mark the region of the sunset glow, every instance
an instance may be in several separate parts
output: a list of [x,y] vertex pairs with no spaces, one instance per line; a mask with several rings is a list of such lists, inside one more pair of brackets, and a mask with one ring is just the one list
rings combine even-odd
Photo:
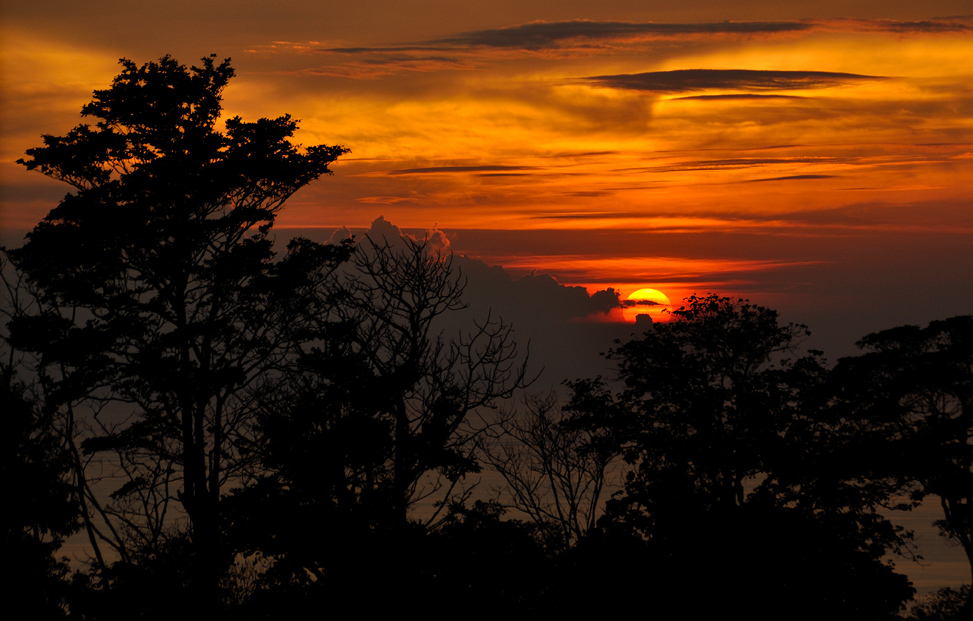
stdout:
[[[238,76],[223,95],[227,113],[248,119],[289,113],[300,120],[300,142],[344,145],[352,151],[334,165],[335,174],[294,195],[276,222],[282,236],[314,231],[325,239],[338,226],[362,230],[378,216],[413,232],[439,227],[455,251],[516,273],[551,273],[561,284],[627,292],[653,282],[674,300],[715,291],[790,310],[809,323],[832,320],[834,304],[891,309],[886,299],[921,287],[944,313],[969,311],[969,279],[973,261],[964,241],[973,231],[970,181],[973,177],[973,20],[964,16],[963,3],[943,0],[926,7],[889,4],[848,15],[835,5],[788,3],[787,7],[709,2],[690,12],[678,2],[643,8],[599,8],[571,1],[551,10],[496,3],[478,17],[429,0],[378,10],[293,1],[273,15],[252,7],[218,19],[234,24],[214,31],[190,3],[172,2],[168,12],[116,4],[101,19],[74,9],[54,16],[26,7],[8,11],[3,23],[3,129],[0,227],[12,234],[28,230],[62,196],[62,187],[13,163],[45,133],[62,134],[78,122],[77,112],[93,89],[105,86],[122,56],[141,62],[168,53],[187,63],[211,52],[232,57]],[[902,263],[913,280],[890,279],[887,267]],[[123,31],[121,23],[158,25]],[[415,16],[440,14],[434,24]],[[921,319],[907,311],[901,320]]]

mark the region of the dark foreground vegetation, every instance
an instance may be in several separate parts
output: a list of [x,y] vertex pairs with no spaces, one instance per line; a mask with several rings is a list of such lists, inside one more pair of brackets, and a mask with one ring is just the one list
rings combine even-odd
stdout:
[[[888,521],[881,510],[941,502],[941,531],[973,554],[973,316],[870,334],[861,341],[862,354],[828,367],[818,352],[800,350],[805,327],[780,324],[775,311],[718,296],[692,297],[666,322],[609,351],[618,376],[568,382],[569,399],[531,396],[526,361],[503,320],[488,315],[451,339],[440,328],[441,318],[463,308],[463,279],[431,245],[403,238],[324,244],[295,238],[278,254],[270,237],[275,217],[289,195],[324,174],[345,148],[291,145],[295,122],[289,118],[226,121],[220,132],[221,93],[234,71],[210,57],[189,69],[167,58],[140,67],[126,60],[120,75],[82,110],[93,121],[28,152],[21,164],[73,187],[19,248],[3,251],[6,292],[0,394],[6,426],[3,451],[6,588],[31,618],[123,619],[355,617],[414,612],[423,618],[610,618],[895,619],[915,592],[893,563],[910,562],[910,535]],[[915,608],[916,619],[972,618],[969,588]],[[83,568],[70,568],[59,550],[67,537],[81,534],[90,553]],[[471,475],[485,471],[504,483],[491,497],[470,488]]]

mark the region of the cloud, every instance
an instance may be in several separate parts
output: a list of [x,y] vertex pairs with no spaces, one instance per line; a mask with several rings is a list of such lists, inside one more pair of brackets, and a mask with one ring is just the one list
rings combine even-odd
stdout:
[[836,175],[802,174],[804,175],[793,175],[768,178],[747,180],[746,182],[751,183],[773,181],[802,180],[825,179],[836,178]]
[[450,252],[450,242],[446,233],[439,229],[438,225],[425,231],[424,240],[436,254],[444,254]]
[[352,55],[378,53],[393,53],[432,52],[439,51],[443,48],[434,46],[389,46],[387,47],[334,47],[318,48],[311,51]]
[[728,22],[695,24],[639,22],[600,22],[584,20],[572,20],[557,22],[538,21],[506,28],[474,31],[452,37],[436,40],[431,43],[449,46],[481,46],[495,48],[509,48],[533,50],[555,47],[565,42],[594,42],[620,40],[631,40],[692,35],[777,33],[805,31],[813,27],[810,23],[795,21],[767,22]]
[[751,100],[774,99],[806,99],[806,97],[791,95],[769,94],[735,93],[733,94],[693,95],[674,98],[680,100]]
[[953,17],[936,19],[907,21],[883,19],[876,20],[854,19],[845,19],[825,20],[817,22],[818,27],[824,29],[830,28],[835,30],[865,32],[879,32],[901,34],[947,34],[973,32],[973,25],[970,21],[970,17]]
[[296,50],[355,56],[382,55],[379,62],[394,64],[398,62],[413,62],[423,59],[433,62],[457,63],[457,59],[438,56],[421,56],[449,50],[471,53],[474,48],[497,50],[538,52],[546,50],[577,51],[591,53],[603,48],[606,52],[617,46],[672,39],[694,40],[725,36],[780,36],[820,31],[829,32],[909,34],[953,34],[973,31],[973,23],[966,17],[922,20],[854,19],[758,21],[728,21],[701,23],[671,23],[616,21],[593,21],[584,19],[561,21],[537,21],[500,28],[469,31],[451,36],[408,44],[377,46],[322,47],[309,44],[277,43],[263,48],[281,49],[291,46]]
[[735,170],[758,167],[778,165],[811,164],[851,164],[859,158],[852,156],[816,156],[797,157],[763,158],[732,158],[699,160],[660,166],[623,169],[616,172],[647,172],[658,173],[710,171],[723,170]]
[[404,73],[440,76],[495,67],[499,64],[523,62],[525,58],[590,61],[592,57],[631,54],[657,61],[689,46],[706,46],[759,39],[784,41],[834,33],[851,34],[883,34],[897,37],[961,35],[973,31],[973,22],[968,17],[912,21],[853,19],[758,21],[728,21],[697,23],[672,23],[574,20],[529,22],[502,28],[475,30],[433,39],[391,42],[387,45],[335,45],[339,41],[350,41],[345,37],[313,41],[276,41],[248,46],[248,52],[267,58],[284,54],[311,59],[315,66],[287,70],[275,59],[272,71],[305,75],[335,77],[364,82]]
[[487,165],[481,165],[479,166],[447,166],[405,169],[391,171],[387,174],[395,175],[430,174],[459,173],[489,173],[515,171],[523,171],[538,170],[541,168],[534,166]]
[[613,340],[629,338],[634,326],[607,319],[609,313],[620,306],[618,293],[610,287],[590,294],[584,287],[562,285],[553,275],[531,272],[518,278],[500,266],[492,266],[473,258],[458,255],[453,262],[466,281],[465,298],[469,304],[467,321],[480,320],[489,315],[510,324],[519,346],[529,350],[532,372],[543,370],[540,386],[557,386],[562,380],[607,372],[607,364],[599,354],[610,347]]
[[353,238],[353,235],[347,227],[340,227],[329,238],[326,243],[334,245],[340,244],[346,240]]
[[611,288],[591,294],[583,287],[562,285],[555,277],[548,274],[529,273],[519,278],[514,278],[503,268],[489,265],[473,258],[459,256],[457,264],[469,283],[468,290],[470,303],[483,307],[493,307],[503,314],[519,317],[520,322],[529,324],[559,322],[586,317],[599,313],[606,314],[619,306],[618,294]]
[[[582,318],[599,313],[606,314],[619,306],[618,294],[611,288],[591,294],[583,287],[562,285],[554,276],[532,272],[517,278],[501,267],[489,265],[475,258],[457,255],[453,257],[455,269],[467,283],[467,301],[473,306],[483,309],[491,309],[504,315],[517,317],[521,323],[535,324],[539,323],[548,324]],[[365,232],[355,236],[361,246],[387,244],[392,247],[404,247],[407,241],[427,244],[432,254],[451,252],[450,241],[446,233],[435,226],[423,232],[421,236],[405,232],[384,217],[379,215]],[[338,243],[352,236],[352,231],[343,226],[330,236],[329,243]]]
[[304,69],[301,73],[316,76],[325,76],[358,79],[375,79],[394,74],[401,71],[427,72],[466,70],[474,68],[472,64],[461,59],[441,56],[431,56],[400,54],[389,54],[379,51],[368,57],[355,59],[351,61]]
[[661,93],[674,93],[716,89],[767,90],[789,90],[833,87],[849,83],[887,79],[883,77],[846,73],[815,71],[800,71],[696,69],[648,72],[644,73],[595,76],[582,78],[587,82],[603,87]]
[[[454,277],[462,284],[465,308],[438,316],[433,329],[447,338],[469,333],[488,319],[510,325],[521,356],[529,351],[531,373],[537,373],[545,368],[543,383],[554,387],[565,379],[601,372],[605,363],[599,355],[617,338],[624,338],[632,332],[632,326],[612,321],[582,321],[593,316],[606,319],[611,310],[620,307],[617,291],[609,288],[590,294],[584,287],[562,285],[554,276],[532,272],[517,278],[502,267],[489,265],[481,260],[452,253],[447,235],[436,226],[419,235],[403,231],[383,216],[378,216],[366,231],[355,236],[364,252],[368,252],[370,244],[386,244],[393,249],[407,250],[407,240],[428,243],[430,257],[449,256]],[[332,235],[329,242],[338,243],[352,235],[348,228],[341,228]],[[342,269],[353,269],[350,263]]]
[[391,205],[399,203],[404,203],[413,202],[413,198],[397,196],[366,196],[354,199],[358,202],[368,204],[376,204]]

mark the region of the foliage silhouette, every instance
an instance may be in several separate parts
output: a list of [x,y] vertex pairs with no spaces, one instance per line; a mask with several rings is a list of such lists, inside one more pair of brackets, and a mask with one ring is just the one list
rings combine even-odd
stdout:
[[964,585],[957,589],[950,587],[941,588],[934,595],[921,599],[911,610],[905,621],[957,621],[962,618],[959,613],[963,605],[969,597],[970,585]]
[[99,119],[93,127],[82,123],[63,137],[44,136],[44,146],[29,150],[21,164],[74,187],[29,235],[24,246],[7,254],[25,278],[40,311],[19,314],[10,323],[10,345],[33,353],[49,406],[76,417],[87,411],[91,431],[82,446],[87,453],[114,454],[114,468],[125,480],[105,506],[90,470],[78,470],[82,491],[102,522],[87,525],[126,562],[160,543],[171,514],[183,511],[189,518],[196,570],[194,581],[202,593],[212,593],[226,559],[219,545],[219,507],[224,486],[242,473],[247,461],[238,444],[249,433],[248,390],[279,366],[288,349],[288,325],[302,306],[290,284],[298,267],[324,269],[342,260],[342,249],[310,249],[308,243],[293,244],[287,257],[277,262],[268,233],[281,206],[296,190],[331,170],[327,167],[346,150],[331,146],[295,147],[290,141],[298,125],[288,116],[246,123],[238,117],[225,120],[225,133],[217,130],[223,90],[234,74],[228,60],[217,65],[212,56],[189,69],[167,56],[139,67],[128,59],[108,89],[97,90],[81,114]]
[[[880,559],[903,543],[900,533],[875,511],[880,499],[846,479],[840,466],[839,427],[827,407],[826,373],[817,351],[795,358],[803,326],[780,326],[775,311],[712,295],[705,298],[691,297],[669,322],[656,324],[642,337],[613,349],[608,356],[617,361],[623,387],[615,394],[604,379],[573,381],[574,396],[568,407],[574,424],[591,432],[593,450],[619,452],[630,465],[623,491],[610,500],[601,527],[648,538],[650,555],[666,569],[660,579],[676,593],[680,584],[705,581],[723,603],[746,587],[741,576],[760,576],[765,589],[774,595],[758,618],[781,614],[772,602],[814,600],[816,612],[873,618],[893,618],[912,591],[906,580]],[[824,574],[845,575],[848,581],[829,588],[821,580]],[[742,573],[719,567],[725,558],[732,558]],[[787,540],[791,547],[784,555],[780,540]]]
[[672,321],[657,324],[641,339],[633,340],[611,351],[609,357],[617,361],[624,388],[616,397],[603,379],[573,382],[574,399],[570,407],[576,425],[587,427],[597,434],[593,441],[621,451],[627,461],[636,467],[626,482],[627,497],[638,513],[644,508],[648,521],[641,529],[651,532],[651,522],[673,508],[664,500],[676,494],[694,507],[693,511],[736,507],[765,494],[779,482],[780,463],[791,455],[787,442],[793,426],[812,413],[816,397],[800,389],[824,373],[815,352],[795,361],[785,357],[794,353],[797,336],[807,330],[802,326],[778,326],[776,312],[715,296],[688,299],[689,306],[673,312]]
[[[351,261],[333,274],[333,282],[319,289],[321,295],[339,294],[314,306],[295,372],[263,401],[259,455],[262,471],[253,482],[233,495],[234,517],[230,528],[244,553],[259,552],[276,560],[268,579],[287,584],[340,580],[362,557],[387,566],[392,573],[408,574],[406,551],[419,523],[430,526],[462,490],[462,478],[480,468],[473,453],[477,427],[471,417],[525,386],[526,358],[518,355],[509,325],[490,319],[451,339],[439,327],[445,315],[464,308],[461,296],[464,284],[448,257],[431,251],[427,243],[404,238],[375,242],[367,239],[358,246]],[[409,512],[421,501],[428,507],[422,515]]]
[[[942,534],[962,547],[973,569],[973,446],[969,443],[973,429],[973,316],[958,316],[930,323],[927,327],[903,326],[868,335],[859,342],[864,354],[841,360],[836,370],[843,387],[847,406],[861,421],[871,460],[867,475],[904,493],[915,503],[937,496],[944,516],[937,522]],[[967,589],[959,618],[973,618],[973,594]]]
[[13,382],[12,368],[0,364],[0,410],[4,416],[4,431],[1,444],[0,475],[5,482],[2,545],[5,561],[12,570],[5,577],[8,604],[20,610],[31,610],[32,617],[42,619],[65,618],[69,593],[67,559],[55,557],[65,539],[80,528],[78,509],[73,497],[73,488],[67,480],[69,465],[63,444],[53,429],[49,416],[42,412],[28,399],[23,388]]

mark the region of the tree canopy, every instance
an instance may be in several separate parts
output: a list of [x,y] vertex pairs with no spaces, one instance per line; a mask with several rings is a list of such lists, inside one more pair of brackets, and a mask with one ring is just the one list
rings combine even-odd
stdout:
[[294,282],[337,263],[347,254],[341,248],[295,243],[285,259],[277,261],[268,233],[281,206],[296,190],[330,171],[329,165],[346,151],[343,147],[319,145],[303,149],[290,142],[298,125],[288,116],[247,122],[237,117],[226,119],[220,132],[222,92],[234,73],[228,59],[218,64],[212,55],[189,69],[168,56],[141,66],[127,60],[109,88],[96,91],[81,115],[97,119],[95,125],[81,124],[64,136],[44,136],[44,146],[29,150],[21,164],[74,187],[28,235],[25,245],[7,253],[34,296],[33,308],[17,312],[10,323],[10,345],[34,355],[49,407],[73,417],[81,406],[92,412],[83,446],[89,454],[111,455],[124,480],[107,506],[80,471],[91,506],[96,507],[100,525],[88,524],[126,562],[133,551],[162,545],[173,499],[189,517],[201,584],[215,584],[219,570],[219,506],[223,487],[242,472],[246,459],[240,443],[249,434],[248,391],[280,363],[287,350],[288,329],[302,305]]
[[629,493],[639,492],[638,503],[647,507],[650,516],[667,508],[655,505],[656,488],[662,498],[678,489],[705,508],[740,506],[777,482],[792,428],[808,413],[815,397],[802,389],[814,389],[814,378],[824,371],[815,352],[796,359],[797,338],[807,333],[805,326],[780,326],[775,311],[713,295],[706,298],[691,297],[669,322],[656,324],[642,336],[611,350],[609,357],[617,361],[622,390],[613,395],[604,379],[573,382],[575,421],[601,431],[601,440],[620,450],[628,462],[636,466],[628,484]]
[[[604,379],[573,381],[572,424],[592,432],[591,451],[618,451],[630,466],[622,491],[609,501],[600,526],[610,531],[628,533],[648,541],[650,553],[660,565],[650,577],[673,593],[687,594],[687,584],[706,582],[713,599],[675,604],[702,614],[715,614],[749,583],[757,582],[764,588],[754,615],[765,619],[781,613],[790,601],[805,601],[794,618],[818,618],[819,614],[857,615],[861,618],[893,618],[911,591],[906,579],[881,560],[885,552],[902,544],[898,531],[875,510],[882,498],[857,485],[835,463],[840,436],[828,406],[826,372],[818,352],[799,352],[800,338],[809,333],[804,325],[780,325],[776,311],[712,294],[704,298],[690,297],[667,323],[654,324],[641,336],[610,351],[609,357],[618,363],[620,390]],[[724,566],[726,557],[735,559],[739,574]],[[829,587],[820,580],[825,574],[836,581]]]
[[[863,474],[878,481],[883,481],[915,504],[931,497],[938,499],[944,515],[937,523],[943,535],[961,546],[973,568],[973,380],[973,316],[957,316],[932,322],[927,327],[903,326],[868,335],[859,342],[863,354],[840,360],[835,372],[844,389],[844,405],[861,423],[861,435],[868,441],[869,467]],[[958,618],[970,618],[973,614],[973,594],[965,588],[963,605]]]

